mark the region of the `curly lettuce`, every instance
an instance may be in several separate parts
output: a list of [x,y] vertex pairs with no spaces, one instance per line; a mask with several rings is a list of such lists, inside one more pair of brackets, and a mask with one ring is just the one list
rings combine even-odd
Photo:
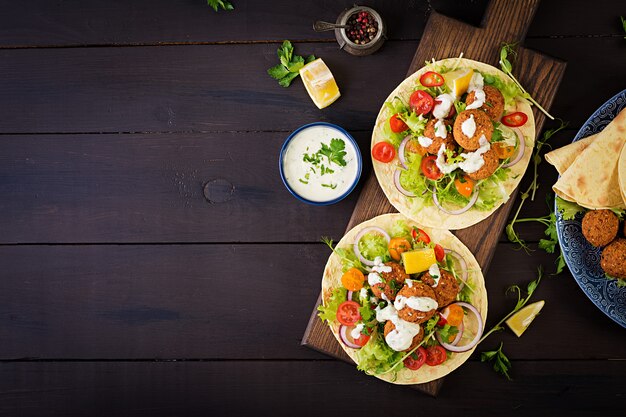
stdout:
[[372,374],[379,374],[388,371],[394,363],[401,359],[403,353],[395,351],[388,346],[384,340],[381,334],[377,332],[371,338],[367,344],[357,351],[358,366],[357,369]]
[[318,307],[318,315],[322,321],[333,322],[336,320],[336,316],[339,305],[347,300],[347,291],[344,287],[339,287],[334,289],[331,295],[327,301],[325,306],[321,304]]
[[385,238],[379,234],[372,233],[368,233],[360,239],[358,243],[358,247],[360,252],[362,256],[369,260],[373,260],[379,256],[384,263],[390,260],[390,257],[388,251],[388,246],[387,242]]
[[479,210],[485,211],[492,209],[501,202],[508,200],[508,194],[503,184],[508,177],[509,169],[501,167],[497,169],[493,175],[479,183],[478,197],[474,207]]

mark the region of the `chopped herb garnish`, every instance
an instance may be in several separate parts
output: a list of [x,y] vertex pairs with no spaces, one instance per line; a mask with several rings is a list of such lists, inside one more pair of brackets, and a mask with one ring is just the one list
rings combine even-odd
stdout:
[[337,184],[323,184],[325,183],[321,184],[324,187],[334,189],[337,187]]
[[334,163],[341,166],[346,166],[347,164],[344,158],[346,155],[345,147],[345,143],[342,139],[332,138],[329,146],[323,143],[322,142],[322,147],[318,153],[318,154],[326,156],[328,159],[329,163]]
[[502,374],[509,380],[511,380],[509,373],[508,373],[511,367],[510,361],[502,351],[503,344],[501,341],[499,348],[494,351],[487,351],[481,353],[481,362],[489,362],[494,361],[493,369],[498,373]]

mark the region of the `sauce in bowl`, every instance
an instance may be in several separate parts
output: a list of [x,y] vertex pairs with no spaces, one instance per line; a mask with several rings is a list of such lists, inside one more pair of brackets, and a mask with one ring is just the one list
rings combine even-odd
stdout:
[[304,202],[317,205],[326,205],[335,203],[346,197],[355,187],[360,176],[362,164],[360,152],[356,143],[349,133],[337,126],[327,123],[320,122],[303,126],[292,133],[285,142],[281,150],[279,164],[281,177],[285,185],[292,194]]

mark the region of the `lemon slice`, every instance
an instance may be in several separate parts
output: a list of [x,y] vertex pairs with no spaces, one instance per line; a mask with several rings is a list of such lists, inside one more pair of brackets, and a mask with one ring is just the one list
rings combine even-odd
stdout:
[[308,93],[311,98],[317,107],[321,109],[326,107],[335,101],[340,97],[340,93],[334,77],[329,69],[322,59],[318,58],[301,68],[299,72]]
[[542,300],[524,307],[508,319],[506,323],[513,332],[519,337],[520,337],[529,326],[534,319],[539,313],[543,307],[546,301]]
[[473,69],[460,69],[443,74],[446,84],[452,91],[455,95],[458,98],[468,90],[473,74]]

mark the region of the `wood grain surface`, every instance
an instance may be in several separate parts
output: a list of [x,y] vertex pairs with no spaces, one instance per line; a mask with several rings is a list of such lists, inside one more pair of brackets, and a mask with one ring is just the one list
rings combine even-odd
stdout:
[[[523,40],[539,2],[538,0],[502,1],[492,0],[487,7],[482,27],[478,29],[435,12],[429,18],[417,51],[414,56],[407,75],[411,74],[423,66],[425,62],[433,58],[437,59],[460,56],[486,63],[498,67],[499,53],[502,42],[517,44]],[[565,70],[566,64],[520,47],[514,73],[530,94],[547,109],[550,109]],[[501,234],[515,200],[516,190],[509,200],[488,218],[473,226],[453,232],[469,249],[475,256],[484,272],[488,270]],[[384,213],[397,212],[387,200],[378,184],[374,173],[371,173],[359,198],[347,228],[348,231],[363,221]],[[339,344],[328,330],[322,331],[323,324],[317,316],[317,305],[304,334],[302,343],[321,351],[327,350],[331,355],[346,360],[346,356],[337,356],[338,346],[333,349],[327,349],[332,343]],[[442,385],[442,379],[414,386],[429,395],[437,395]],[[534,109],[536,131],[541,132],[545,119],[543,114]],[[322,301],[319,295],[318,304]]]

